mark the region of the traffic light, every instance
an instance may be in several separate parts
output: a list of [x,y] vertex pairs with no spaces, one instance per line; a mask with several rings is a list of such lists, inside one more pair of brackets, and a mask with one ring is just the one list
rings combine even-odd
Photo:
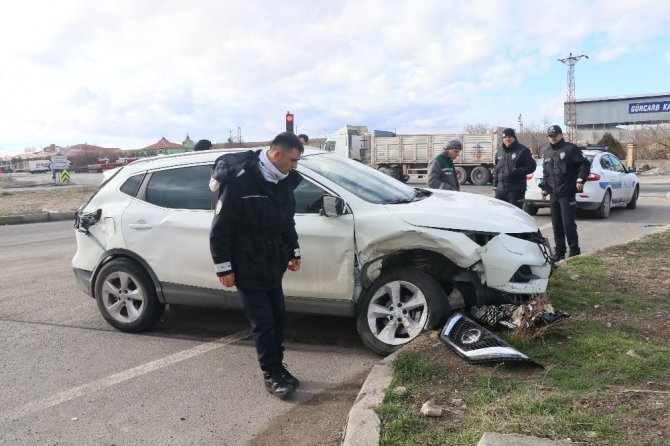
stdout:
[[286,131],[289,132],[293,133],[294,131],[294,115],[288,111],[287,110],[286,117]]

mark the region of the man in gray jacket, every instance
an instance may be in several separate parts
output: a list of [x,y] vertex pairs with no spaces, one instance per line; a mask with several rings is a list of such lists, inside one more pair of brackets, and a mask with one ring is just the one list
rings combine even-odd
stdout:
[[428,188],[459,191],[460,187],[453,162],[460,154],[462,149],[462,143],[456,139],[452,139],[443,148],[443,152],[432,160],[428,167]]

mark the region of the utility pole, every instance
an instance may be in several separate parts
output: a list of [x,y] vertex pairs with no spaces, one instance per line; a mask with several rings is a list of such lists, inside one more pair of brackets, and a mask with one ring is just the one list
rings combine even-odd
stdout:
[[567,83],[567,91],[566,108],[564,112],[566,116],[566,121],[569,131],[568,138],[570,142],[575,142],[576,136],[576,109],[574,69],[576,63],[583,58],[588,58],[588,56],[583,54],[579,56],[573,56],[570,52],[569,57],[562,59],[556,59],[568,66]]
[[518,119],[519,129],[519,133],[523,133],[523,127],[522,114],[519,114]]

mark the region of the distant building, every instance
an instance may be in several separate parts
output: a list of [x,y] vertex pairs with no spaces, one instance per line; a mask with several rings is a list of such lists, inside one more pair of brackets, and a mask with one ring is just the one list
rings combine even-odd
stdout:
[[185,140],[182,142],[182,146],[188,149],[193,150],[195,144],[193,140],[191,140],[188,133],[187,134]]
[[180,153],[192,150],[185,147],[181,144],[171,142],[164,137],[162,137],[159,141],[151,145],[147,146],[143,148],[138,151],[138,155],[143,156],[155,156],[161,154],[169,154]]
[[579,99],[575,101],[576,111],[577,141],[581,143],[596,143],[606,131],[621,142],[630,142],[634,141],[635,131],[646,125],[657,125],[670,123],[670,93],[649,94]]

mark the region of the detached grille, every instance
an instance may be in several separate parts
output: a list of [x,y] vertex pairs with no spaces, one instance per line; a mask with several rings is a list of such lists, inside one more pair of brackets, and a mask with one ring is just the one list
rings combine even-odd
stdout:
[[452,316],[442,330],[440,336],[441,340],[454,349],[458,355],[472,363],[503,362],[509,361],[518,362],[529,362],[542,368],[543,366],[514,348],[508,343],[491,332],[460,313]]

